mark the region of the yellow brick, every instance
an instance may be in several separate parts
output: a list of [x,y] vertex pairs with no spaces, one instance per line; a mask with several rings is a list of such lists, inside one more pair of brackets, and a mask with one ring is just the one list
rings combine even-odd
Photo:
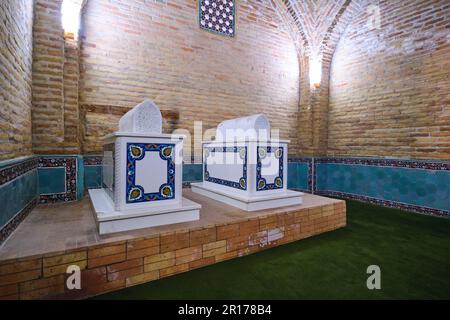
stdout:
[[149,264],[165,260],[167,260],[175,258],[175,252],[173,251],[165,253],[149,256],[144,258],[144,264]]
[[157,262],[149,264],[145,264],[144,267],[144,272],[149,272],[162,269],[165,268],[170,267],[175,265],[175,259],[170,259],[168,260],[164,260]]
[[65,274],[67,272],[67,268],[72,265],[77,265],[82,270],[86,269],[87,265],[87,259],[83,261],[71,262],[66,264],[47,267],[43,269],[43,273],[44,277],[49,277],[61,274]]
[[227,249],[227,247],[226,246],[218,248],[214,249],[213,249],[206,251],[203,252],[203,256],[204,258],[214,256],[221,254],[226,253]]
[[126,286],[132,286],[134,285],[143,283],[158,279],[159,277],[159,272],[157,271],[151,271],[127,278],[126,281]]
[[77,252],[61,255],[50,257],[44,257],[43,262],[44,267],[49,267],[57,265],[65,264],[78,261],[85,260],[87,259],[87,252],[85,251],[80,251],[82,252]]
[[214,249],[226,246],[226,240],[223,240],[219,241],[206,244],[203,245],[203,250],[206,251],[213,249]]

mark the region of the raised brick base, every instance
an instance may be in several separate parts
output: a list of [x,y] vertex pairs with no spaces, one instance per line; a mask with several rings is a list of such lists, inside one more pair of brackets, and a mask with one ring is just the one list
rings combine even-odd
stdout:
[[[294,207],[290,209],[279,209],[248,219],[238,218],[234,221],[201,228],[195,227],[175,230],[145,237],[140,237],[54,253],[43,254],[16,259],[0,261],[0,299],[80,299],[151,281],[204,266],[235,258],[337,229],[346,226],[346,206],[344,201],[327,199],[326,204]],[[71,265],[78,265],[82,271],[81,290],[71,290],[66,289],[67,269]]]

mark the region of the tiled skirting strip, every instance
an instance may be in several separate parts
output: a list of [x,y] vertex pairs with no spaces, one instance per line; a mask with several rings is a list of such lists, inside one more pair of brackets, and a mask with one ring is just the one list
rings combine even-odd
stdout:
[[37,198],[33,200],[24,208],[17,214],[4,226],[0,229],[0,247],[6,239],[11,235],[18,226],[28,215],[34,208],[37,204],[38,201]]
[[[378,197],[359,194],[358,190],[347,192],[342,192],[332,188],[318,188],[318,180],[324,176],[318,174],[317,166],[323,164],[339,164],[406,169],[414,169],[431,170],[435,172],[450,171],[450,161],[420,160],[410,160],[371,158],[355,158],[321,157],[317,158],[307,157],[289,157],[289,163],[299,170],[293,172],[291,188],[307,192],[329,196],[356,200],[399,209],[432,215],[450,217],[450,212],[444,207],[439,209],[416,205],[398,201],[382,199]],[[84,170],[85,176],[86,188],[100,187],[102,158],[100,155],[85,155],[82,162],[78,165],[76,156],[40,156],[31,157],[8,164],[0,168],[0,188],[7,183],[19,178],[31,171],[38,168],[65,168],[65,192],[57,194],[46,194],[39,197],[39,203],[64,202],[77,200],[77,186],[83,188],[83,183],[77,179],[77,171]],[[25,217],[36,203],[33,201],[14,216],[0,231],[0,242],[4,240]],[[201,164],[189,165],[185,166],[186,174],[184,186],[188,187],[192,181],[198,181],[197,165],[201,168]],[[307,164],[303,165],[296,166],[295,164]]]
[[77,157],[39,157],[39,168],[65,168],[65,192],[61,193],[53,194],[40,195],[40,203],[51,203],[63,201],[63,202],[76,201],[77,199]]
[[83,158],[83,162],[84,166],[101,166],[102,164],[102,156],[84,156]]
[[38,157],[32,157],[21,162],[17,162],[17,163],[6,166],[4,168],[0,168],[0,186],[1,186],[19,177],[32,170],[37,168],[38,164]]
[[312,158],[302,158],[290,157],[288,160],[289,163],[302,163],[307,164],[308,168],[307,180],[307,189],[301,188],[294,188],[300,191],[312,193],[314,181],[313,182],[314,174],[314,159]]
[[450,218],[450,211],[448,210],[416,205],[393,200],[382,199],[358,194],[326,189],[320,189],[317,184],[318,178],[318,165],[323,164],[336,164],[353,165],[377,167],[383,167],[405,169],[418,169],[434,171],[450,171],[450,162],[446,161],[430,160],[412,160],[390,159],[358,158],[321,157],[323,158],[314,158],[313,163],[313,193],[321,195],[355,200],[397,209],[430,215]]
[[450,211],[424,207],[387,200],[378,199],[370,197],[365,196],[346,193],[333,191],[317,191],[316,194],[325,196],[359,201],[363,202],[382,206],[412,212],[436,216],[450,218]]
[[83,156],[84,178],[84,185],[85,193],[89,189],[97,189],[102,187],[102,156],[98,155],[86,155]]
[[[7,165],[0,169],[0,188],[5,187],[6,184],[11,183],[16,179],[19,179],[27,174],[31,171],[37,169],[38,165],[38,157],[32,157],[22,160],[18,160],[17,162]],[[37,204],[37,194],[36,197],[31,201],[23,208],[14,214],[7,223],[2,226],[0,224],[0,246],[11,234],[17,227],[26,217]],[[4,202],[3,206],[10,205],[10,204]]]
[[390,159],[363,158],[351,158],[329,157],[323,157],[319,158],[314,158],[315,165],[322,163],[333,163],[346,164],[363,165],[385,167],[409,168],[416,169],[439,170],[450,170],[450,162],[446,161],[422,160],[412,160]]

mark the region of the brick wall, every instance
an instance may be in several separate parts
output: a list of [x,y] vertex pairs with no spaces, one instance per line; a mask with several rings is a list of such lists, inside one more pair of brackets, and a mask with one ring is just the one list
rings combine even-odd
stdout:
[[51,1],[45,0],[36,0],[35,9],[34,42],[33,83],[33,148],[35,152],[45,151],[63,141],[64,134],[63,85],[64,43],[63,32],[61,22],[61,6],[62,0]]
[[0,52],[0,143],[0,160],[12,158],[31,154],[31,96],[32,50],[33,4],[31,0],[0,1],[0,37],[1,41]]
[[71,38],[66,38],[65,43],[65,60],[63,69],[64,79],[64,137],[65,149],[72,151],[76,154],[80,152],[80,123],[79,100],[79,59],[80,49],[78,40]]
[[[284,18],[286,24],[294,27],[290,29],[292,38],[296,40],[299,51],[300,66],[300,96],[298,116],[299,126],[299,147],[302,156],[323,156],[327,153],[329,90],[330,66],[336,46],[347,25],[361,8],[362,0],[306,0],[302,1],[284,0],[276,0],[275,3],[278,10]],[[322,76],[319,89],[311,86],[309,76],[310,60],[319,60],[322,65]]]
[[[85,105],[105,105],[129,108],[147,98],[153,99],[161,109],[178,111],[179,115],[178,127],[192,130],[194,120],[202,120],[205,128],[214,127],[224,119],[263,112],[271,119],[273,128],[281,128],[281,136],[292,140],[290,153],[296,153],[298,137],[297,113],[299,96],[299,65],[295,46],[276,14],[269,1],[242,0],[237,2],[237,26],[235,39],[219,36],[201,30],[198,25],[197,0],[144,1],[128,0],[116,1],[96,0],[88,2],[85,10],[81,60],[80,107],[85,110]],[[83,111],[84,115],[84,142],[83,151],[87,153],[100,151],[100,137],[115,130],[120,115]]]
[[36,0],[35,10],[34,39],[33,84],[33,149],[34,153],[55,154],[76,154],[80,152],[79,133],[78,86],[79,67],[78,63],[79,55],[78,42],[69,38],[65,40],[61,17],[61,8],[62,0]]
[[445,0],[391,0],[380,1],[381,29],[371,28],[367,23],[371,12],[363,9],[355,18],[342,37],[334,55],[330,81],[330,102],[328,120],[328,155],[383,156],[422,158],[450,158],[450,116],[449,99],[450,75],[450,48],[448,40],[448,29],[450,25],[450,3]]
[[[204,129],[215,127],[223,119],[261,112],[268,114],[274,128],[281,128],[281,136],[292,140],[290,153],[298,155],[385,156],[441,159],[450,157],[448,96],[449,79],[449,48],[446,34],[449,18],[448,4],[445,0],[369,1],[358,0],[306,1],[299,6],[291,1],[237,0],[237,31],[234,39],[208,33],[198,28],[196,0],[141,1],[135,0],[90,0],[83,15],[82,48],[76,40],[64,37],[61,22],[61,0],[35,0],[34,41],[32,85],[32,143],[34,153],[60,154],[95,153],[100,151],[100,137],[115,130],[117,122],[126,110],[146,98],[152,98],[162,109],[177,114],[165,126],[166,132],[176,128],[187,128],[192,132],[194,119],[204,121]],[[1,48],[2,107],[0,121],[1,160],[31,153],[30,121],[31,31],[33,7],[31,1],[8,1],[1,4],[2,30],[6,45]],[[323,57],[323,75],[320,89],[312,90],[309,83],[309,59],[312,51],[318,51]],[[366,10],[370,4],[380,5],[381,25],[379,29],[366,26],[371,14]]]

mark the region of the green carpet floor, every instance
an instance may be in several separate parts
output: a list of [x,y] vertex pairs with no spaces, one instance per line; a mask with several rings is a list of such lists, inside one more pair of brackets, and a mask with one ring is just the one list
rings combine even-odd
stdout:
[[[171,277],[100,296],[96,299],[420,299],[450,299],[450,220],[420,215],[347,200],[348,216],[348,226],[343,229],[265,251],[241,258],[228,261]],[[381,290],[368,290],[366,286],[367,275],[366,270],[369,265],[379,265],[381,269]]]

